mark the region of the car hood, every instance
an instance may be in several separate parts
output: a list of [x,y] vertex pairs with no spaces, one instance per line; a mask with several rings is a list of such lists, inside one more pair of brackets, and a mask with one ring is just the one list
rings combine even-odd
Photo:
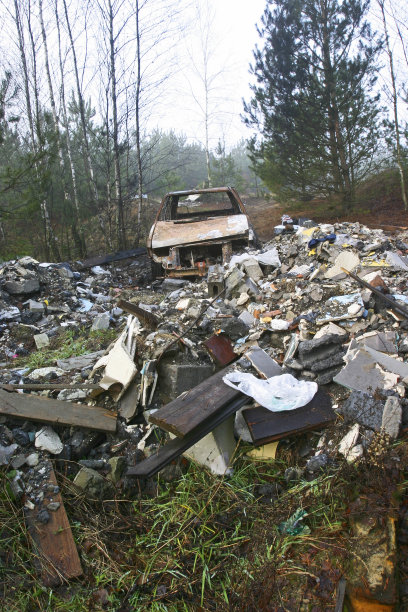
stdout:
[[249,236],[249,225],[247,215],[240,214],[223,217],[216,217],[201,221],[193,222],[158,221],[154,226],[151,236],[151,248],[155,249],[216,240],[221,240],[237,236]]

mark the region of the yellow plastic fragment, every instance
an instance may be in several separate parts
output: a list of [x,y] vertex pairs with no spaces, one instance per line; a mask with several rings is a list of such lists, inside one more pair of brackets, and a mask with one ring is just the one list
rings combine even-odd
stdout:
[[264,460],[275,459],[277,450],[280,441],[275,441],[253,449],[246,454],[248,458],[256,460]]

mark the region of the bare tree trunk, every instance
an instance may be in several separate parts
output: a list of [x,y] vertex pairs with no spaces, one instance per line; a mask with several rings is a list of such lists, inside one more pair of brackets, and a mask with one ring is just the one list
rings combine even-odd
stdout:
[[396,83],[393,58],[393,54],[389,42],[389,36],[384,7],[384,0],[377,0],[381,10],[384,30],[387,55],[388,55],[389,65],[392,87],[392,97],[395,128],[396,150],[396,161],[400,176],[401,192],[404,208],[406,211],[408,207],[404,171],[401,158],[400,133],[398,115],[398,111]]
[[[39,104],[36,69],[36,53],[29,15],[28,26],[33,56],[33,79],[35,91],[35,106],[36,110],[35,119],[35,128],[34,123],[29,84],[29,77],[22,24],[20,10],[18,0],[14,0],[15,18],[21,62],[23,73],[24,87],[26,107],[31,139],[31,148],[35,159],[34,165],[38,181],[40,180],[40,169],[36,158],[41,151],[41,133]],[[58,261],[61,259],[58,246],[57,241],[52,229],[48,207],[46,199],[42,198],[40,205],[41,214],[43,221],[45,248],[45,254],[47,259],[51,258],[52,251]],[[38,139],[39,145],[37,145],[36,135]]]
[[136,78],[135,111],[135,123],[136,149],[138,180],[138,187],[137,191],[138,195],[137,218],[137,243],[139,246],[141,233],[142,213],[143,191],[143,170],[142,165],[141,136],[140,100],[141,92],[141,47],[140,24],[140,11],[139,0],[136,0],[135,12],[136,24]]
[[108,248],[112,250],[113,246],[108,238],[102,213],[100,208],[98,192],[91,159],[89,143],[86,122],[85,111],[85,107],[80,84],[78,66],[76,53],[68,12],[66,0],[63,1],[66,23],[70,42],[70,46],[73,58],[74,70],[81,124],[85,155],[84,154],[85,168],[87,173],[94,202],[96,206],[100,228],[103,236],[107,241]]
[[[78,230],[79,223],[78,212],[73,206],[71,196],[68,190],[65,178],[65,166],[60,134],[59,125],[51,77],[49,61],[48,46],[43,16],[43,5],[42,0],[39,0],[39,12],[42,40],[43,42],[45,67],[49,92],[53,123],[53,127],[58,153],[58,158],[64,195],[64,203],[68,204],[70,210],[73,218],[72,223],[72,229],[73,237],[79,251],[80,256],[83,256],[82,247],[82,242],[79,237]],[[58,26],[59,33],[59,23]]]
[[109,16],[109,39],[110,61],[111,91],[113,123],[113,139],[114,161],[115,189],[117,212],[117,237],[118,247],[120,250],[126,248],[126,236],[124,222],[123,205],[121,179],[119,139],[117,100],[117,94],[116,89],[117,85],[116,78],[115,51],[114,20],[112,1],[108,0]]
[[87,253],[83,227],[81,223],[80,214],[80,209],[77,184],[75,167],[73,162],[73,158],[69,130],[69,124],[66,106],[65,91],[65,83],[64,85],[65,76],[63,67],[61,43],[60,21],[58,11],[58,0],[55,0],[55,16],[57,28],[58,40],[59,63],[61,82],[60,94],[61,94],[62,121],[64,128],[68,159],[71,178],[75,211],[75,224],[72,229],[75,240],[75,236],[74,232],[78,232],[78,240],[80,248],[80,253],[82,257],[86,257]]

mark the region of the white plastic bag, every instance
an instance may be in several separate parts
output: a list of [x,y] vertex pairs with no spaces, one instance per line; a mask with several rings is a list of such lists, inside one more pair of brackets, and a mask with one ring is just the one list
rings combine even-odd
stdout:
[[266,380],[258,379],[252,374],[235,371],[225,375],[223,381],[230,386],[253,398],[256,402],[274,412],[296,409],[309,403],[313,398],[319,386],[314,382],[298,380],[289,374],[284,374],[272,377]]

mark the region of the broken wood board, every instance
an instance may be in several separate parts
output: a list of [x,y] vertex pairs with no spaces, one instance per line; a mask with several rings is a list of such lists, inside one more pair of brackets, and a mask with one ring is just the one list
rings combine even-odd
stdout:
[[149,311],[143,309],[137,305],[126,301],[122,299],[118,301],[117,306],[123,310],[135,316],[144,323],[146,323],[153,328],[156,329],[160,321],[159,321],[158,317]]
[[331,406],[331,400],[329,395],[319,389],[312,400],[306,405],[297,409],[278,412],[273,412],[261,406],[247,409],[242,412],[250,432],[253,442],[257,446],[271,442],[312,429],[318,429],[331,423],[335,420],[336,415]]
[[112,413],[105,409],[97,406],[90,406],[83,404],[77,404],[66,401],[51,399],[32,395],[12,393],[0,389],[0,414],[19,418],[48,423],[82,427],[100,431],[112,432],[116,431],[116,414]]
[[282,374],[282,370],[280,365],[265,352],[260,346],[255,346],[245,352],[244,356],[249,360],[255,369],[263,378],[267,379]]
[[[37,504],[33,510],[24,507],[26,524],[33,543],[35,554],[35,562],[41,574],[42,581],[46,587],[56,586],[68,580],[82,575],[82,567],[63,502],[61,494],[48,491],[46,486],[41,488],[44,492],[44,500],[41,506]],[[38,520],[39,509],[46,509],[47,504],[52,501],[60,504],[57,510],[49,512],[49,521],[45,524]],[[46,483],[57,487],[55,474],[50,461],[46,463],[50,470]]]
[[[227,404],[243,395],[238,391],[230,387],[223,382],[222,378],[232,368],[224,368],[189,391],[175,399],[165,406],[149,416],[149,420],[161,428],[174,434],[179,437],[185,436],[204,423],[207,419],[211,417]],[[247,402],[251,401],[246,398]]]
[[231,340],[227,336],[220,334],[215,334],[205,341],[204,340],[203,344],[210,355],[217,364],[224,367],[229,364],[236,359],[237,359],[237,355],[234,353]]
[[[139,478],[149,478],[158,472],[198,442],[222,423],[243,406],[251,400],[248,397],[241,395],[232,400],[210,416],[207,420],[181,438],[176,437],[160,448],[146,459],[127,470],[126,475]],[[154,420],[152,419],[155,414],[150,416],[150,421]]]

